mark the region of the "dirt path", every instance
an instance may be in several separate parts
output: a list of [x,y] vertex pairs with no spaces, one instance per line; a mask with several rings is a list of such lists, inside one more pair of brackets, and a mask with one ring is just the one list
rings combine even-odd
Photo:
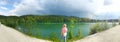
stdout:
[[74,41],[75,42],[120,42],[120,25],[116,26],[112,28],[102,32],[98,33],[95,34],[84,38],[80,40]]
[[30,37],[25,35],[21,33],[16,30],[13,29],[9,27],[3,26],[5,25],[0,24],[0,42],[49,42],[51,41],[39,39]]

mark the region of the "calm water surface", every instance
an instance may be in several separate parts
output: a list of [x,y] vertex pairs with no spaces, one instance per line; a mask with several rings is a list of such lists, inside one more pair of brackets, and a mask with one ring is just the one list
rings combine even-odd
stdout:
[[[54,33],[58,36],[56,37],[60,37],[60,32],[63,25],[63,23],[56,23],[58,24],[54,23],[50,23],[44,24],[46,23],[42,24],[44,23],[35,23],[31,24],[31,25],[27,27],[25,26],[30,24],[21,25],[19,30],[25,33],[28,33],[29,31],[29,29],[34,36],[38,35],[43,38],[49,38],[49,37],[51,33]],[[72,26],[74,26],[73,31],[74,38],[76,36],[77,32],[81,30],[83,35],[84,36],[88,36],[89,34],[90,29],[93,25],[94,24],[96,23],[76,23]],[[70,25],[72,24],[68,23],[67,22],[68,33],[70,29]],[[31,28],[32,29],[30,29],[30,28]]]

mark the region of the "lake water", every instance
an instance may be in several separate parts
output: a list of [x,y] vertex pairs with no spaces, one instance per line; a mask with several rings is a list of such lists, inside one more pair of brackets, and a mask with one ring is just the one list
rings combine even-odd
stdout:
[[[49,36],[53,33],[55,33],[58,38],[60,37],[61,27],[62,29],[63,23],[45,23],[47,24],[43,23],[45,24],[41,23],[34,23],[32,24],[26,24],[19,26],[21,27],[17,29],[19,29],[19,31],[26,33],[32,32],[30,33],[34,36],[36,36],[36,35],[41,37],[42,38],[49,38]],[[78,31],[81,30],[83,35],[84,36],[88,36],[89,34],[90,29],[93,25],[95,23],[76,23],[72,26],[74,26],[73,31],[74,38],[76,36]],[[70,25],[72,24],[68,23],[67,22],[68,33],[70,29]]]

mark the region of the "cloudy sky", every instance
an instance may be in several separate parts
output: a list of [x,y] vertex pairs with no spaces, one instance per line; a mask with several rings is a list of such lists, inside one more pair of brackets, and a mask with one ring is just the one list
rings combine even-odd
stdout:
[[31,14],[34,15],[60,15],[73,16],[82,17],[86,17],[96,19],[115,19],[120,18],[120,7],[119,9],[120,5],[120,0],[0,0],[0,15],[10,16],[13,15],[18,16]]

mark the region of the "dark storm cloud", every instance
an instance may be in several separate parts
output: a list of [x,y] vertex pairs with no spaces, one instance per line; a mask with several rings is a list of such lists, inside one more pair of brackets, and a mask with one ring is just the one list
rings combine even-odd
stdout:
[[93,7],[95,6],[91,7],[87,7],[90,6],[91,6],[90,1],[88,0],[24,0],[26,1],[22,0],[21,3],[20,3],[16,5],[13,6],[15,6],[15,10],[14,8],[10,13],[18,15],[25,15],[29,14],[38,15],[61,15],[72,16],[83,17],[87,17],[91,14],[88,14],[92,12],[90,11],[93,10],[94,11]]
[[85,17],[89,14],[86,14],[90,12],[89,11],[85,9],[82,9],[81,7],[78,9],[73,8],[75,7],[71,7],[71,5],[65,4],[67,3],[62,0],[58,1],[53,0],[51,1],[46,1],[48,2],[44,4],[44,6],[45,10],[43,11],[47,11],[43,13],[45,13],[55,15],[63,15],[72,16]]

